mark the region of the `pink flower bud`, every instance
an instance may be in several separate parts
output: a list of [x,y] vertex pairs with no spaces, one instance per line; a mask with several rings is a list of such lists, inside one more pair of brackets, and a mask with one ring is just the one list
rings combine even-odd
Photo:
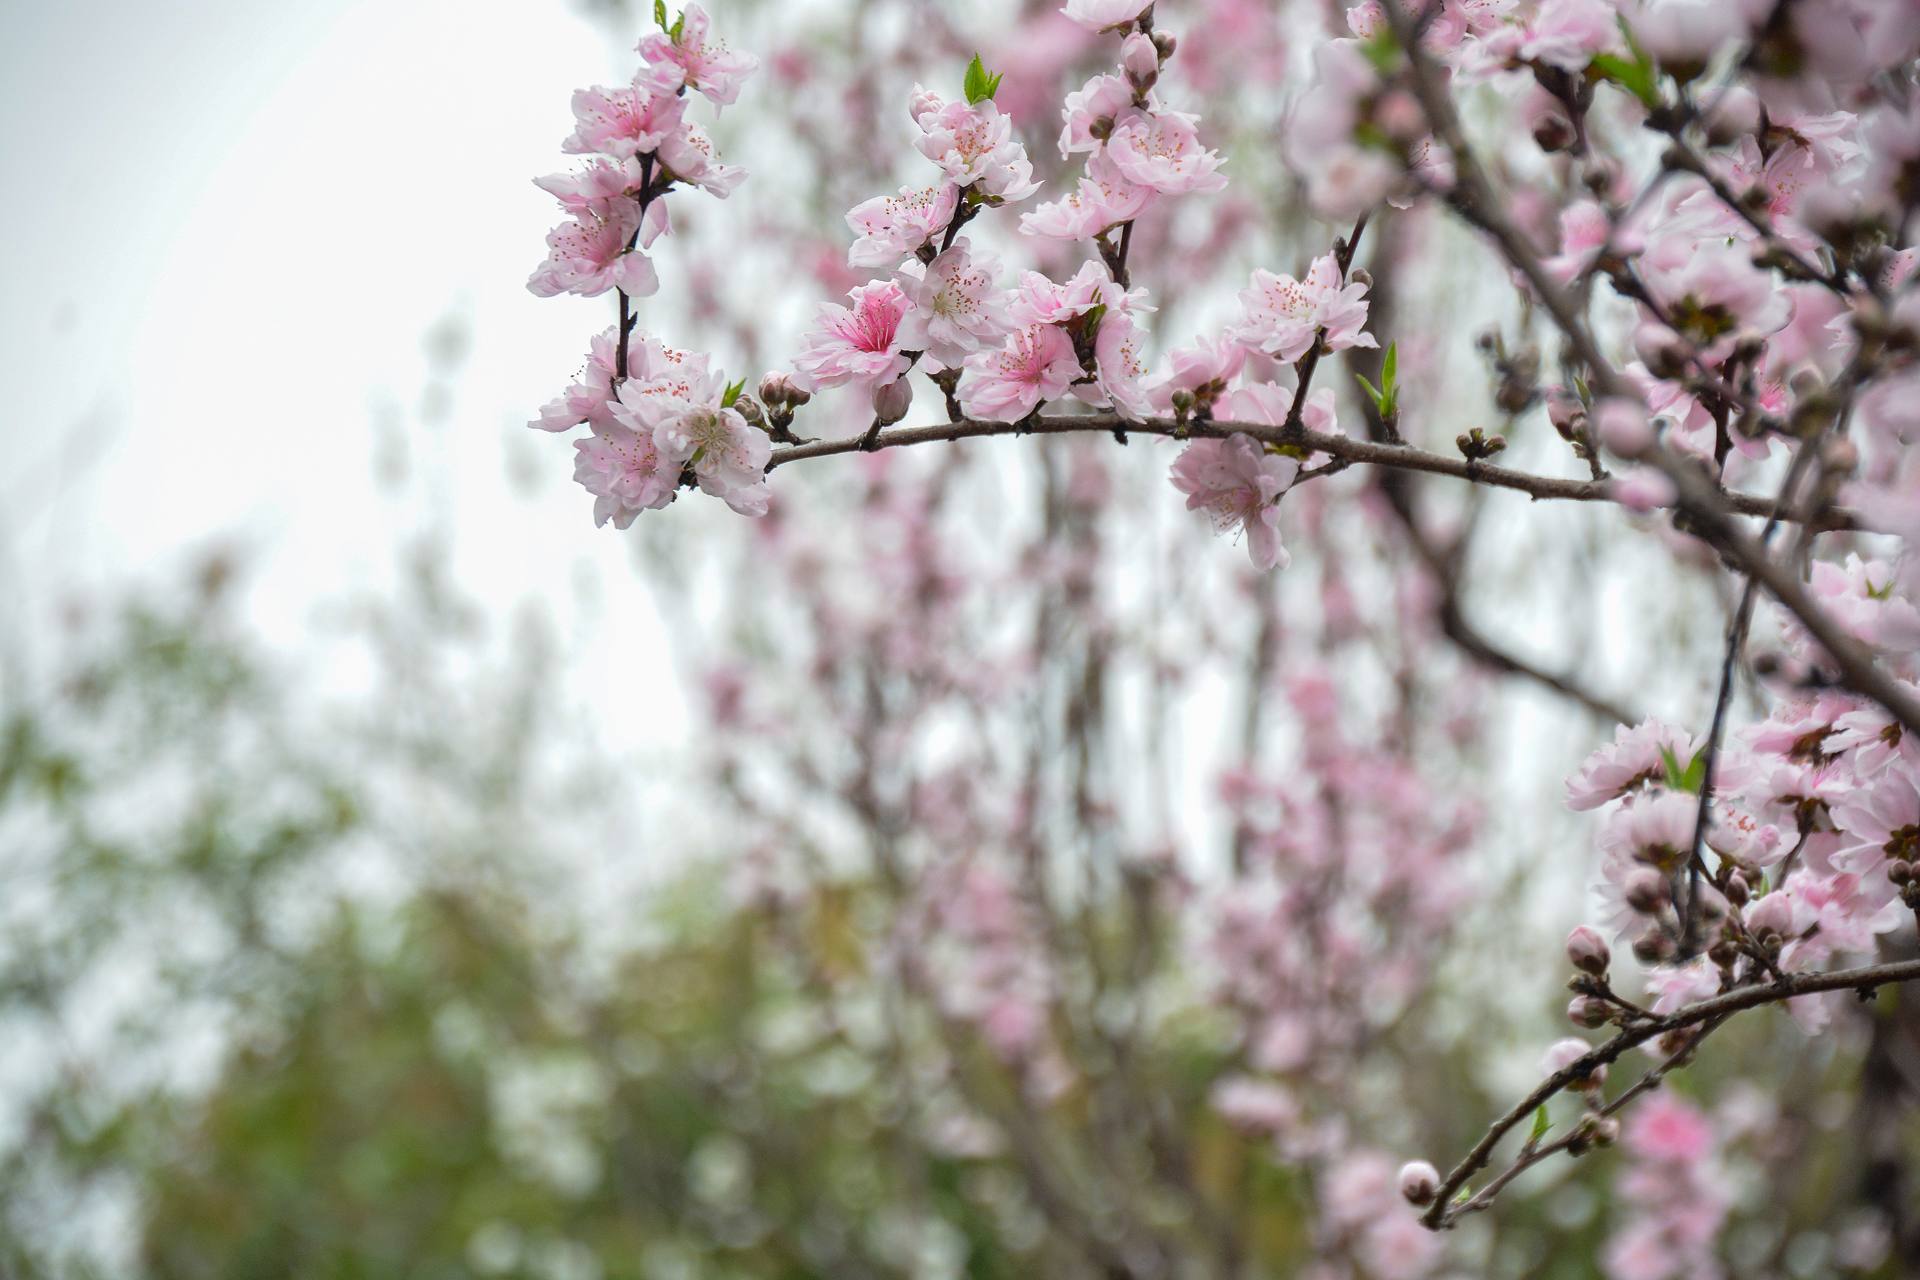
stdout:
[[1439,1173],[1431,1163],[1424,1161],[1413,1161],[1404,1165],[1400,1171],[1398,1181],[1400,1193],[1410,1203],[1417,1206],[1429,1205],[1438,1193],[1440,1182]]
[[946,105],[940,95],[932,91],[917,86],[909,101],[909,114],[917,124],[925,115],[937,113]]
[[1151,37],[1137,31],[1127,37],[1122,46],[1121,63],[1130,84],[1138,91],[1145,91],[1157,80],[1160,62],[1160,54]]
[[771,372],[763,376],[758,388],[759,399],[770,408],[778,408],[788,403],[794,390],[790,378],[783,372]]
[[1606,974],[1610,963],[1610,949],[1601,935],[1589,926],[1581,925],[1571,931],[1566,941],[1566,952],[1569,960],[1575,968],[1596,976]]
[[1576,1025],[1588,1029],[1594,1029],[1606,1024],[1609,1016],[1609,1009],[1605,1002],[1595,998],[1577,995],[1570,1003],[1567,1010],[1569,1019]]
[[1596,433],[1601,444],[1616,453],[1626,457],[1636,457],[1653,444],[1654,434],[1644,407],[1630,400],[1617,397],[1608,397],[1599,401],[1592,416]]
[[[1590,1044],[1576,1038],[1568,1038],[1557,1042],[1549,1048],[1543,1058],[1543,1069],[1549,1074],[1556,1074],[1586,1056],[1591,1050]],[[1605,1064],[1593,1066],[1588,1074],[1572,1081],[1570,1087],[1583,1091],[1599,1088],[1604,1082],[1607,1072]]]
[[873,407],[876,420],[885,426],[899,421],[905,417],[911,406],[913,395],[912,387],[907,378],[901,377],[878,388],[873,396]]

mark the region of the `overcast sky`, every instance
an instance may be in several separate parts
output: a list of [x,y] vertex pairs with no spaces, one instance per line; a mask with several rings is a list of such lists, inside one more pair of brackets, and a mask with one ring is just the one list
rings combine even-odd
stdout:
[[[258,622],[279,640],[295,642],[310,625],[316,603],[391,576],[395,541],[433,522],[453,532],[460,579],[495,606],[540,598],[570,645],[631,655],[660,646],[660,631],[630,568],[631,541],[591,527],[588,502],[570,484],[571,449],[521,425],[578,368],[587,336],[606,321],[604,300],[534,299],[523,288],[553,214],[529,176],[561,165],[570,88],[617,74],[618,49],[562,0],[529,0],[480,8],[450,0],[206,0],[164,5],[12,5],[0,23],[0,131],[10,192],[0,207],[0,386],[0,591],[41,611],[66,589],[108,590],[170,570],[220,535],[233,535],[264,558],[252,598]],[[423,422],[419,403],[431,371],[425,335],[457,316],[473,338],[444,416]],[[395,499],[377,480],[380,465],[406,459],[416,482]]]

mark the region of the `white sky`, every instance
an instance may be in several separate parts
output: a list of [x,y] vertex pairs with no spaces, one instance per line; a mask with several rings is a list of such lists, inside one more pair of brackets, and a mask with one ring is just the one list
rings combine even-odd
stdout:
[[[0,593],[39,616],[65,590],[106,590],[162,575],[223,533],[266,555],[252,594],[257,619],[277,641],[298,642],[320,602],[389,577],[401,533],[435,524],[453,532],[458,579],[493,607],[539,598],[567,642],[628,656],[605,670],[641,674],[664,639],[629,564],[631,541],[591,527],[588,503],[570,483],[571,448],[521,425],[577,369],[589,335],[608,320],[602,300],[534,299],[523,289],[553,212],[529,177],[560,166],[570,88],[614,73],[606,36],[561,0],[475,6],[451,0],[208,0],[162,5],[121,1],[94,5],[14,5],[0,21],[0,149],[13,188],[0,207],[0,404]],[[422,336],[449,314],[465,319],[473,339],[445,418],[423,426],[417,405],[430,373]],[[412,454],[417,482],[396,498],[376,481],[374,417],[386,413],[388,446]],[[535,482],[531,498],[509,485],[510,458]],[[660,690],[606,690],[660,708]]]

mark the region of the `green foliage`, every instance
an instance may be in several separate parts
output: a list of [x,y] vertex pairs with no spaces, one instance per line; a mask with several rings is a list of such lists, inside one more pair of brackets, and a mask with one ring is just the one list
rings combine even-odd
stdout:
[[988,73],[979,55],[976,52],[967,68],[964,81],[964,91],[968,104],[975,105],[994,98],[1002,79],[1002,75]]

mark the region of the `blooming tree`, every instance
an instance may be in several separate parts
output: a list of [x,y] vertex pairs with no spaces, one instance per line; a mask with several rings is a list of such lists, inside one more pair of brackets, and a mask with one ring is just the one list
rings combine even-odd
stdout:
[[[1235,1275],[1245,1246],[1184,1177],[1191,1156],[1128,1071],[1155,954],[1179,936],[1210,957],[1201,1005],[1231,1026],[1235,1052],[1207,1085],[1216,1113],[1316,1172],[1318,1274],[1419,1277],[1445,1265],[1445,1233],[1538,1165],[1620,1145],[1622,1220],[1602,1259],[1617,1280],[1718,1274],[1729,1125],[1660,1089],[1720,1029],[1772,1006],[1817,1037],[1880,989],[1920,978],[1909,950],[1920,894],[1920,566],[1906,543],[1920,533],[1920,298],[1910,241],[1920,197],[1920,9],[1902,0],[1360,0],[1328,31],[1305,9],[1284,19],[1310,65],[1277,135],[1287,193],[1330,227],[1311,256],[1253,267],[1232,308],[1167,335],[1181,287],[1212,278],[1176,228],[1228,198],[1237,167],[1181,101],[1182,59],[1244,6],[1194,3],[1201,27],[1176,39],[1174,0],[1068,0],[1063,18],[1098,39],[1110,63],[1059,102],[1061,171],[1043,183],[1030,153],[1054,106],[974,56],[953,95],[918,86],[882,128],[915,168],[903,187],[864,196],[846,214],[832,290],[782,369],[735,379],[640,328],[673,207],[740,189],[695,115],[739,102],[756,61],[721,42],[700,6],[657,11],[631,83],[574,95],[576,172],[539,180],[566,212],[529,289],[616,299],[582,375],[530,425],[578,437],[575,477],[618,529],[696,489],[763,524],[751,573],[808,685],[782,714],[757,705],[745,675],[718,671],[710,691],[725,787],[766,835],[741,873],[746,901],[817,909],[830,869],[808,862],[806,827],[837,803],[873,832],[890,938],[882,959],[896,995],[920,1001],[942,1036],[975,1035],[1020,1081],[1017,1099],[993,1098],[1003,1133],[1078,1086],[1090,1058],[1118,1064],[1104,1107],[1140,1107],[1145,1184],[1178,1197]],[[1405,650],[1437,632],[1467,663],[1559,693],[1613,726],[1565,785],[1565,806],[1592,817],[1594,905],[1565,941],[1574,1036],[1548,1047],[1540,1081],[1446,1162],[1391,1156],[1342,1127],[1350,1064],[1427,988],[1474,891],[1462,858],[1485,814],[1435,759],[1465,749],[1478,709],[1417,692],[1438,674]],[[1215,781],[1231,827],[1229,865],[1202,872],[1118,822],[1075,863],[1078,891],[1050,879],[1048,845],[1106,803],[1090,741],[1151,753],[1151,735],[1088,736],[1128,605],[1099,572],[1115,485],[1091,441],[1151,448],[1188,510],[1245,544],[1256,572],[1297,572],[1281,535],[1320,543],[1322,628],[1289,637],[1266,596],[1242,759]],[[1461,600],[1465,533],[1432,518],[1409,486],[1420,473],[1463,488],[1623,509],[1622,529],[1712,580],[1726,602],[1709,713],[1687,724],[1633,716],[1581,678],[1507,651],[1473,625]],[[1087,438],[1043,487],[1041,532],[1010,566],[978,565],[942,531],[952,467],[908,475],[870,459],[867,486],[834,540],[790,528],[768,477],[791,464],[992,436]],[[1509,318],[1478,339],[1505,428],[1465,425],[1447,444],[1446,299],[1407,300],[1439,227],[1459,227]],[[1052,1151],[1025,1160],[1048,1215],[1114,1275],[1167,1275],[1166,1241],[1083,1202]],[[1066,661],[1074,774],[1001,750],[1006,672]],[[1344,580],[1343,503],[1405,540],[1413,564]],[[836,724],[872,764],[850,774],[765,730],[802,713]],[[1066,961],[1061,932],[1089,902],[1130,902],[1143,923]],[[1389,653],[1371,717],[1343,709],[1341,650],[1359,636]],[[1527,415],[1544,416],[1553,445],[1526,468],[1496,462]],[[1286,769],[1261,750],[1281,709],[1297,731]],[[1008,604],[1034,579],[1052,592],[1030,618]],[[833,565],[866,581],[844,599],[821,587]],[[946,721],[944,759],[915,755]],[[1749,652],[1762,616],[1778,639]]]

